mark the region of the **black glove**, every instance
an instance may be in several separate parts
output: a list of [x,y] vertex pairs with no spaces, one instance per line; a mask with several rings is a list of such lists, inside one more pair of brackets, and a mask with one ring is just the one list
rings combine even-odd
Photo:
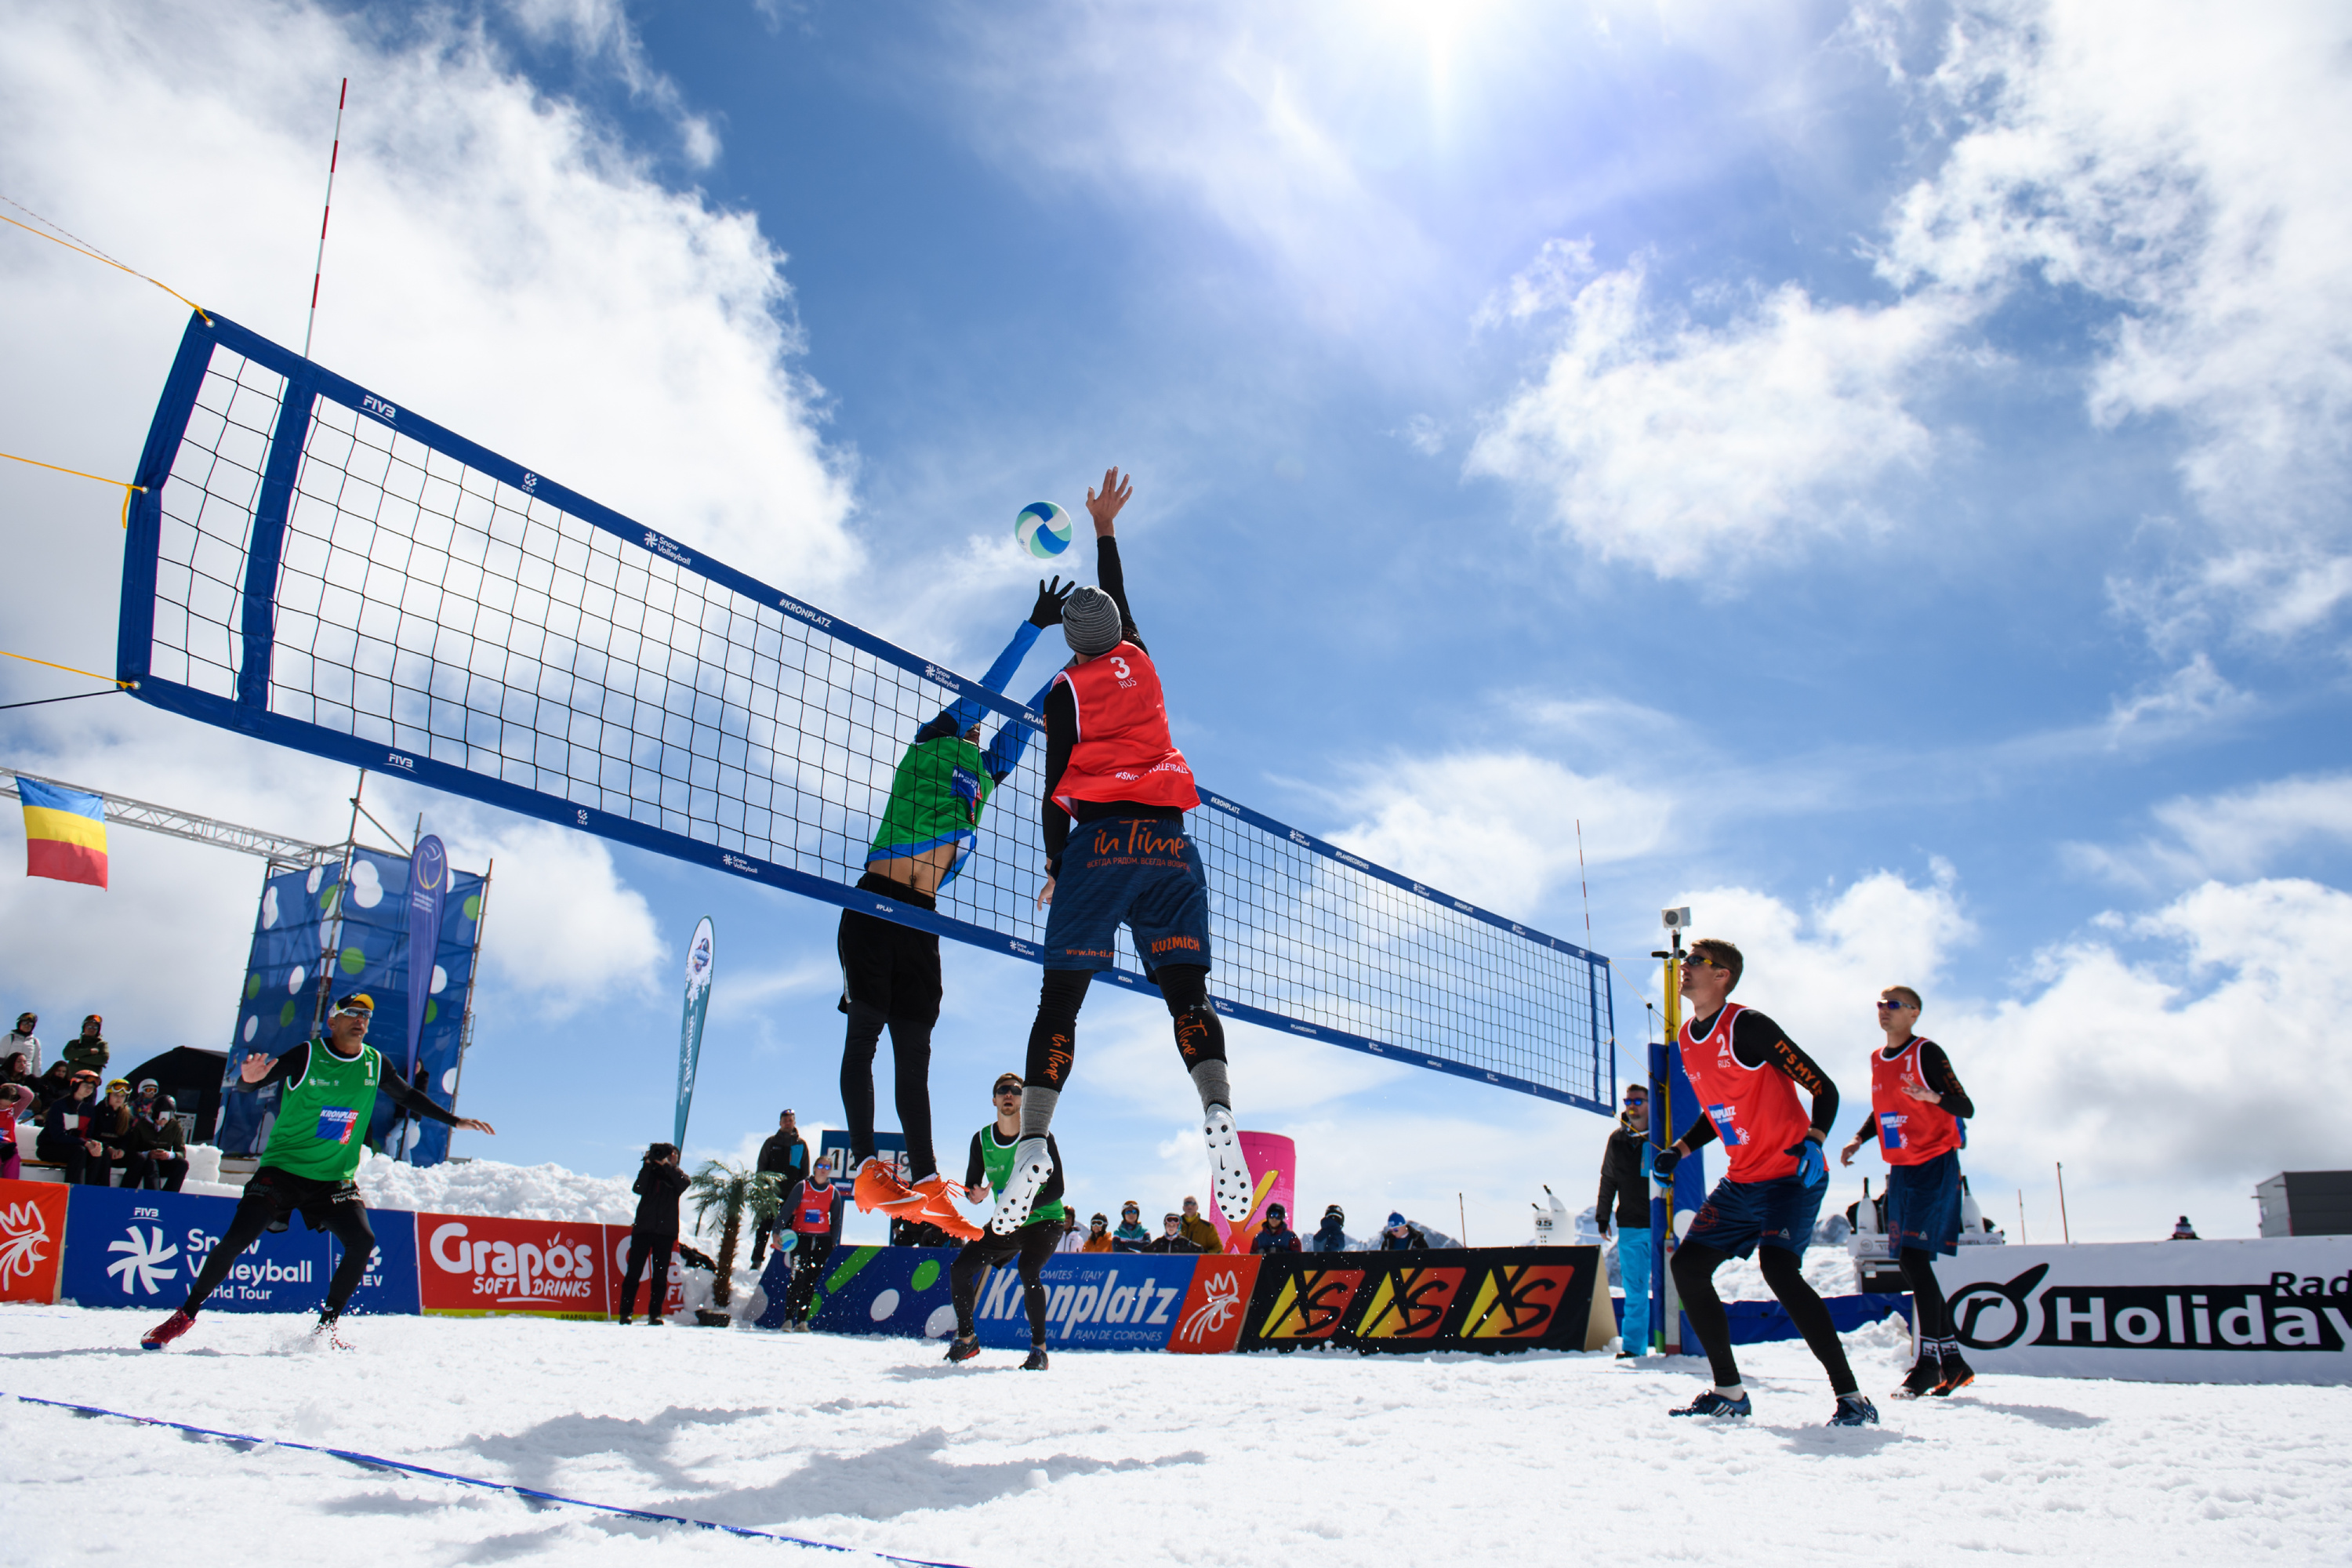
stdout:
[[1610,1234],[1611,1226],[1609,1219],[1604,1215],[1596,1214],[1596,1227],[1600,1235],[1605,1239]]
[[1066,587],[1062,585],[1056,574],[1050,584],[1041,579],[1036,603],[1028,618],[1030,623],[1042,629],[1062,624],[1064,604],[1078,584],[1076,579]]
[[1681,1151],[1671,1145],[1653,1155],[1652,1168],[1654,1179],[1661,1181],[1670,1181],[1676,1166],[1684,1156]]

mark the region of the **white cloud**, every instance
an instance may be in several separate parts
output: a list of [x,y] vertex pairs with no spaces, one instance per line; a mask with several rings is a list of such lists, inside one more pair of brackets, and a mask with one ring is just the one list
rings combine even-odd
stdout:
[[2116,743],[2132,731],[2143,736],[2200,727],[2215,719],[2247,710],[2252,700],[2231,683],[2214,668],[2209,656],[2201,652],[2163,679],[2128,698],[2117,697],[2111,709],[2107,728]]
[[2260,875],[2289,853],[2315,846],[2352,846],[2352,773],[2293,776],[2201,797],[2176,797],[2154,807],[2151,814],[2166,832],[2127,846],[2070,845],[2067,851],[2076,865],[2121,883],[2142,887]]
[[1666,797],[1610,776],[1581,776],[1548,759],[1519,752],[1496,751],[1396,761],[1371,771],[1373,782],[1341,804],[1354,822],[1328,835],[1334,843],[1489,910],[1532,910],[1575,875],[1580,851],[1571,820],[1581,819],[1593,865],[1636,857],[1654,848],[1664,834],[1669,814]]
[[1927,103],[1961,128],[1938,169],[1895,203],[1881,259],[1889,279],[1994,296],[2031,274],[2099,300],[2112,329],[2089,385],[2089,408],[2103,422],[2170,415],[2186,429],[2181,471],[2216,534],[2198,542],[2179,577],[2192,595],[2225,601],[2248,630],[2284,637],[2319,623],[2352,593],[2345,560],[2352,541],[2338,499],[2348,474],[2344,428],[2352,408],[2352,283],[2340,260],[2352,245],[2352,169],[2331,151],[2352,139],[2352,23],[2339,7],[2283,5],[2227,12],[2191,4],[2127,5],[2107,0],[2000,0],[1964,10],[1927,89]]
[[615,995],[651,994],[664,971],[667,953],[645,898],[621,882],[604,841],[555,826],[509,818],[505,826],[472,842],[481,854],[497,861],[483,954],[490,977],[525,998],[547,1017],[559,1020]]
[[1538,379],[1521,387],[1487,420],[1465,465],[1467,474],[1502,479],[1543,495],[1560,531],[1604,558],[1635,560],[1665,577],[1875,522],[1856,499],[1889,468],[1923,467],[1933,451],[1930,434],[1906,409],[1904,398],[1956,322],[1956,310],[1939,296],[1918,296],[1885,308],[1818,305],[1804,289],[1785,284],[1725,326],[1701,326],[1649,305],[1640,262],[1570,288],[1579,254],[1548,250],[1532,272],[1514,280],[1504,313],[1524,321],[1557,304],[1567,319]]

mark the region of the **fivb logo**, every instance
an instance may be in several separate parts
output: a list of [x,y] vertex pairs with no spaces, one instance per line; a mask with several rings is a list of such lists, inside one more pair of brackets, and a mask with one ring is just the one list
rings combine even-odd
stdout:
[[1972,1348],[1999,1351],[2021,1342],[2037,1347],[2152,1351],[2267,1351],[2340,1352],[2352,1346],[2352,1276],[2303,1279],[2290,1273],[2273,1274],[2268,1284],[2144,1285],[2061,1284],[2034,1293],[2051,1268],[2042,1263],[2003,1284],[1985,1282],[1966,1286],[1950,1299],[1958,1338]]
[[533,1306],[591,1300],[596,1295],[593,1245],[584,1241],[575,1244],[565,1242],[559,1231],[547,1245],[468,1238],[468,1225],[453,1220],[435,1229],[427,1250],[436,1266],[447,1274],[471,1277],[473,1295],[490,1298],[497,1305]]

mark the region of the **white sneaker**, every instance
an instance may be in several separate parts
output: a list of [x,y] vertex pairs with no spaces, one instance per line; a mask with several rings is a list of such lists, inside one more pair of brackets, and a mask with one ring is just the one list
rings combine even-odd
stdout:
[[1247,1220],[1255,1201],[1255,1186],[1228,1108],[1213,1104],[1205,1111],[1203,1131],[1212,1163],[1213,1196],[1227,1223],[1237,1226]]
[[989,1226],[995,1234],[1009,1236],[1028,1222],[1037,1195],[1054,1171],[1054,1165],[1044,1137],[1022,1138],[1014,1147],[1013,1169]]

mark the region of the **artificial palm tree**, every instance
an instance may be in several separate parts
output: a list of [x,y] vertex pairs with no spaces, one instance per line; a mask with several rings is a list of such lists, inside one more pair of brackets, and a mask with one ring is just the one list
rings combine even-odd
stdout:
[[713,1160],[706,1163],[689,1184],[688,1195],[693,1203],[698,1231],[701,1230],[712,1211],[717,1209],[721,1221],[719,1266],[714,1272],[713,1299],[715,1307],[725,1310],[731,1301],[731,1278],[742,1222],[747,1214],[757,1226],[772,1222],[782,1209],[783,1195],[775,1173],[755,1173],[726,1161]]

